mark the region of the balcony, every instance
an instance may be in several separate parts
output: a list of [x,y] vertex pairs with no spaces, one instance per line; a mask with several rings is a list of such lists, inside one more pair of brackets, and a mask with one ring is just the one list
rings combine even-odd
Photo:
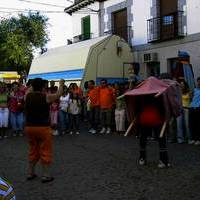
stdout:
[[184,22],[184,18],[183,11],[177,11],[177,12],[167,15],[160,17],[154,18],[147,20],[147,27],[148,41],[149,43],[167,41],[165,40],[170,40],[184,37],[187,34],[185,33],[184,32],[184,27],[185,23]]
[[114,28],[111,30],[104,32],[104,35],[109,34],[117,35],[123,38],[123,40],[124,38],[126,42],[129,43],[130,46],[132,46],[131,40],[132,38],[132,27],[130,26],[124,26],[126,27]]
[[98,2],[102,2],[107,0],[75,0],[73,5],[72,5],[69,7],[65,8],[64,12],[69,13],[67,14],[73,15],[71,14],[93,3]]

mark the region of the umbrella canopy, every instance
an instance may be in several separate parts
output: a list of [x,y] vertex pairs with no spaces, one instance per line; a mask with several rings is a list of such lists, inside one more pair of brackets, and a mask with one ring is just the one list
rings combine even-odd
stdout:
[[[129,114],[130,120],[133,120],[134,118],[137,114],[138,107],[140,107],[144,105],[145,104],[143,103],[148,104],[148,102],[153,101],[161,103],[164,108],[165,112],[163,113],[165,117],[166,121],[172,117],[176,117],[180,115],[181,107],[181,95],[180,88],[177,82],[172,80],[160,80],[154,77],[149,77],[149,78],[145,80],[134,89],[126,92],[124,95],[125,95],[127,105],[128,109],[127,109]],[[158,105],[159,108],[162,105]]]
[[136,96],[140,95],[155,94],[160,94],[167,90],[170,86],[170,84],[168,84],[161,80],[156,79],[158,78],[153,77],[149,77],[149,78],[145,80],[134,89],[125,93],[125,96]]

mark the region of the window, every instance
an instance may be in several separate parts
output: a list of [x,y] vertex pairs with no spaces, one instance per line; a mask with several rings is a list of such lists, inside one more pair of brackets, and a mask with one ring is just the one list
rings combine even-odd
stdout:
[[90,16],[85,16],[87,17],[82,18],[82,40],[86,40],[91,38],[91,29],[90,20]]
[[167,16],[163,16],[162,20],[162,24],[165,25],[172,25],[174,22],[174,16],[173,15],[169,15]]

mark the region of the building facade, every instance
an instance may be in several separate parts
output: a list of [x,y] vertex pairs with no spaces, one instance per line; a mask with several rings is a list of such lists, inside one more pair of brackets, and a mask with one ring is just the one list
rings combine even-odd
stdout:
[[200,4],[199,0],[118,0],[76,0],[73,5],[65,9],[68,14],[72,15],[73,25],[73,34],[74,36],[72,42],[76,42],[94,37],[98,37],[108,34],[115,34],[120,36],[126,40],[132,48],[134,62],[140,63],[141,69],[140,73],[144,78],[151,75],[155,76],[159,76],[160,73],[165,72],[172,73],[173,68],[178,60],[178,51],[186,51],[190,56],[189,60],[193,67],[195,78],[200,75],[200,58],[199,54],[200,50],[200,20],[198,20],[200,9]]

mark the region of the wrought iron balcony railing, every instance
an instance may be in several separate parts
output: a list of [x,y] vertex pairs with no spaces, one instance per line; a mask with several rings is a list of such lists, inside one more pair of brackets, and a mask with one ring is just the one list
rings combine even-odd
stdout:
[[150,43],[154,42],[158,42],[184,37],[186,33],[184,33],[184,18],[183,11],[178,11],[174,13],[173,13],[160,17],[154,18],[147,20],[147,26],[148,42]]
[[114,28],[111,30],[104,32],[105,36],[107,34],[112,34],[117,35],[121,37],[126,40],[129,44],[130,45],[132,46],[131,42],[132,36],[133,35],[132,32],[132,27],[130,26],[123,26],[125,27]]

